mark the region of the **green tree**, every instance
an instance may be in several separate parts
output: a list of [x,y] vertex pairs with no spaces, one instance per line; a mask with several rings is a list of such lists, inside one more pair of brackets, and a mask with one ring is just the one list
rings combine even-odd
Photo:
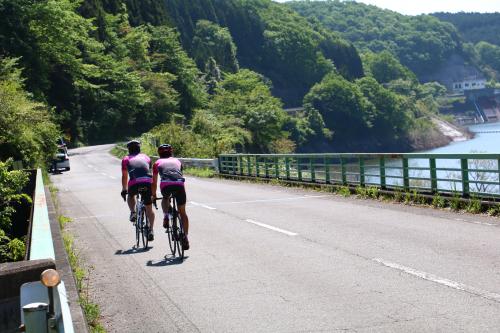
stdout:
[[269,86],[264,83],[262,76],[249,70],[242,70],[237,73],[228,75],[226,77],[217,90],[210,104],[210,110],[217,118],[224,119],[225,123],[229,119],[240,122],[239,126],[245,130],[249,131],[252,136],[250,141],[245,142],[246,148],[251,151],[258,151],[263,152],[268,151],[272,142],[282,137],[286,137],[286,133],[283,133],[282,128],[285,121],[286,115],[279,100],[271,95]]
[[205,68],[206,64],[213,58],[222,71],[235,73],[239,68],[237,57],[237,50],[232,38],[231,34],[227,28],[223,28],[212,22],[205,20],[199,20],[196,24],[196,26],[191,49],[191,53],[199,68]]
[[56,126],[52,121],[51,112],[44,104],[33,101],[30,94],[24,90],[21,75],[21,70],[16,67],[17,63],[16,59],[0,59],[0,160],[5,160],[9,158],[23,161],[26,167],[32,167],[39,166],[51,160],[56,148],[56,140],[59,134]]
[[368,53],[363,56],[364,66],[367,75],[374,77],[379,83],[388,83],[391,81],[400,79],[410,81],[417,81],[415,74],[405,67],[388,51],[383,51],[377,54],[373,53]]
[[24,201],[32,201],[27,195],[22,193],[22,189],[28,181],[28,175],[23,171],[9,171],[12,167],[12,159],[5,162],[0,161],[0,263],[8,261],[15,261],[23,259],[25,251],[25,245],[23,241],[12,237],[11,231],[12,223],[11,217],[15,212],[13,207],[13,203]]
[[333,139],[339,142],[346,142],[350,140],[354,140],[364,135],[364,131],[368,128],[368,121],[366,111],[368,103],[357,85],[348,81],[338,74],[327,74],[320,83],[314,85],[304,99],[304,107],[307,112],[314,112],[316,109],[322,117],[327,128],[333,132]]

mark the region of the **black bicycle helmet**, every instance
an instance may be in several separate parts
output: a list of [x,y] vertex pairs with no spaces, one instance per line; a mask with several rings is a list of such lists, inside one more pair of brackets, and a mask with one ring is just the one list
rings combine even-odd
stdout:
[[160,157],[170,157],[172,154],[173,149],[171,145],[169,144],[163,144],[158,147],[158,153]]
[[136,140],[132,140],[128,142],[127,143],[127,148],[130,148],[132,146],[140,146],[141,142],[140,144],[140,141]]

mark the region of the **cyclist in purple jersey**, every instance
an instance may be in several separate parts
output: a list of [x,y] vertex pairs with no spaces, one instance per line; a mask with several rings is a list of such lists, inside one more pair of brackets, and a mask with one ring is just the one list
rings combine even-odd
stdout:
[[129,154],[122,159],[122,190],[121,194],[123,199],[127,201],[130,211],[130,221],[133,222],[136,220],[136,213],[135,211],[136,201],[135,197],[141,187],[145,189],[143,196],[147,216],[150,223],[150,231],[148,235],[148,240],[153,242],[154,238],[153,228],[155,216],[152,207],[152,178],[150,174],[151,164],[151,160],[147,155],[140,153],[140,141],[133,140],[127,143]]
[[182,163],[177,159],[172,156],[172,147],[166,143],[158,147],[158,153],[160,158],[153,164],[153,182],[152,187],[153,199],[156,199],[156,194],[158,175],[160,178],[160,189],[163,196],[162,204],[162,208],[164,215],[164,220],[163,225],[166,229],[168,222],[168,197],[172,195],[175,199],[177,203],[177,207],[182,220],[184,232],[184,237],[182,240],[182,244],[184,251],[189,249],[188,231],[189,227],[189,222],[185,207],[186,203],[185,180],[182,173]]

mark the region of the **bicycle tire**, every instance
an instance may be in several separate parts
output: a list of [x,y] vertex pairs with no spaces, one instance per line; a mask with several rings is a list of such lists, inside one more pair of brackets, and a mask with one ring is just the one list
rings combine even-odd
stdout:
[[[183,241],[184,235],[183,224],[182,220],[180,216],[178,216],[178,223],[179,223],[178,230],[178,255],[181,260],[182,262],[184,258],[184,252]],[[177,214],[178,215],[178,211]]]
[[140,217],[141,215],[140,222],[140,229],[141,237],[143,248],[147,247],[146,246],[146,244],[147,234],[146,236],[144,232],[145,230],[145,221],[144,210],[143,207],[140,211]]
[[136,247],[139,247],[140,241],[140,222],[139,217],[136,217],[135,227],[136,235]]
[[144,214],[144,221],[145,219],[143,230],[143,241],[144,249],[146,249],[148,248],[149,240],[149,231],[150,229],[149,224],[149,220],[146,214]]
[[175,256],[176,249],[173,234],[173,224],[171,220],[169,218],[167,230],[166,232],[168,237],[169,247],[173,256]]

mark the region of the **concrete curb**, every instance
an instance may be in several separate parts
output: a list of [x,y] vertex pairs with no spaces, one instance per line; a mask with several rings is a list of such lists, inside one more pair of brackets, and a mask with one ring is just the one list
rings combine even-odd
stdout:
[[45,187],[45,193],[51,230],[57,270],[61,275],[62,280],[64,280],[72,319],[74,331],[77,332],[87,333],[89,332],[82,308],[79,303],[79,298],[75,280],[65,249],[61,231],[58,221],[58,215],[49,190],[48,187]]

